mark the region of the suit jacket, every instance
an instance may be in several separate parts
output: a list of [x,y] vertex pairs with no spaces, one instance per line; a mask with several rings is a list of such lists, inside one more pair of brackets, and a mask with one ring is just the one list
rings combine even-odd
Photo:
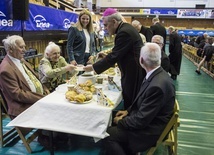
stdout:
[[164,45],[163,50],[165,51],[166,37],[167,35],[165,27],[160,24],[161,23],[157,23],[154,25],[150,26],[151,31],[152,29],[153,35],[159,35],[163,37],[164,41]]
[[182,57],[182,50],[181,39],[179,35],[175,32],[172,32],[169,36],[169,54],[170,52],[169,57],[171,66],[170,69],[170,73],[173,75],[179,75],[180,73],[180,69]]
[[162,49],[161,54],[161,67],[167,72],[169,72],[170,68],[170,61],[168,57],[164,51]]
[[[67,52],[69,60],[69,62],[73,60],[74,60],[79,64],[85,64],[84,62],[84,58],[86,46],[86,38],[84,32],[85,31],[79,31],[76,27],[72,27],[72,25],[69,29],[67,43]],[[91,33],[90,36],[90,46],[89,44],[90,51],[89,51],[91,55],[94,51],[95,53],[94,38],[94,33]]]
[[121,83],[125,109],[129,107],[135,98],[140,88],[140,85],[144,78],[146,74],[145,70],[140,66],[139,61],[140,50],[143,44],[140,36],[136,29],[131,25],[127,23],[121,23],[118,27],[116,31],[116,34],[114,46],[111,53],[107,55],[104,59],[102,59],[94,64],[93,65],[95,72],[99,74],[111,67],[116,63],[117,63],[119,68],[121,72]]
[[[44,96],[40,94],[32,92],[27,82],[24,77],[20,71],[7,55],[6,55],[4,59],[0,65],[0,88],[1,88],[8,105],[8,114],[13,116],[17,116],[18,115],[33,104]],[[30,65],[30,64],[25,61],[24,62],[24,63],[29,70],[38,78],[37,74],[35,73]]]
[[127,116],[118,122],[118,128],[122,129],[128,132],[127,134],[129,137],[131,145],[135,145],[137,146],[139,141],[145,142],[147,141],[140,136],[145,135],[151,136],[156,135],[160,135],[170,119],[171,115],[173,114],[173,110],[175,101],[175,90],[174,85],[172,80],[166,72],[160,67],[154,71],[146,81],[142,83],[141,88],[136,98],[133,103],[128,110],[128,116]]
[[146,41],[148,42],[152,42],[151,41],[153,34],[150,28],[143,26],[141,26],[141,30],[138,32],[142,34],[146,37]]

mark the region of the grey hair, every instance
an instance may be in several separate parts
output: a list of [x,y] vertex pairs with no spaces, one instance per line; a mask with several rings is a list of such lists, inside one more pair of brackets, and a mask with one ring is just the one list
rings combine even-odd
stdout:
[[164,42],[164,38],[162,36],[158,35],[155,35],[151,38],[153,39],[154,38],[158,38],[161,44],[162,43],[163,45]]
[[135,26],[141,25],[141,24],[138,20],[134,20],[133,22],[132,20],[132,25]]
[[13,36],[8,36],[7,38],[2,40],[2,42],[6,51],[8,52],[9,50],[14,49],[17,47],[17,40],[23,40],[23,38],[21,36],[17,35],[11,35]]
[[48,54],[54,50],[60,51],[60,47],[56,44],[53,42],[49,42],[48,46],[45,48],[44,54],[45,58],[49,58],[48,55]]
[[159,46],[155,43],[145,43],[145,44],[141,49],[140,58],[143,58],[144,62],[145,63],[142,65],[147,66],[150,68],[154,68],[160,66],[161,62],[161,50]]
[[110,20],[114,19],[119,22],[120,21],[122,21],[122,17],[120,13],[118,12],[117,12],[113,14],[108,16],[104,16],[103,18],[104,20],[104,18],[108,20],[106,21],[112,21]]

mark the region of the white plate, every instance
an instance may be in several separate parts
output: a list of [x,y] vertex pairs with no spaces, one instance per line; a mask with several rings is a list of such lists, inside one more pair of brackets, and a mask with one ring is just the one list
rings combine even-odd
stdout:
[[78,67],[74,70],[79,71],[84,71],[83,67]]
[[90,103],[93,99],[86,101],[82,103],[81,102],[73,101],[69,101],[70,103],[79,104],[85,104]]
[[79,65],[75,66],[78,67],[74,70],[80,71],[84,71],[83,67],[85,66],[83,65]]

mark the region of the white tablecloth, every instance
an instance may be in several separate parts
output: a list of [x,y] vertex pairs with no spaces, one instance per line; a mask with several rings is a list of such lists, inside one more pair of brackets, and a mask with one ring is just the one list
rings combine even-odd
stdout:
[[[97,104],[97,99],[95,94],[91,103],[83,104],[77,104],[71,103],[65,99],[66,85],[61,85],[58,90],[52,93],[41,99],[10,122],[7,126],[17,126],[22,127],[42,129],[62,132],[93,137],[102,139],[109,135],[105,132],[108,126],[111,119],[111,113],[113,108],[107,107],[102,106]],[[112,91],[108,90],[104,90],[104,94],[115,103],[115,107],[119,104],[122,98],[121,92]]]

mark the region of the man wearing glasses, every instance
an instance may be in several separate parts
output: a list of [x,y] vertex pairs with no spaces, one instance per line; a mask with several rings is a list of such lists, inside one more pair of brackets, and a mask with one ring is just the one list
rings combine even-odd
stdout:
[[168,57],[164,51],[163,50],[164,40],[162,36],[158,35],[154,35],[152,38],[151,42],[154,43],[158,44],[160,46],[161,50],[161,67],[167,72],[169,72],[170,66],[170,62]]

